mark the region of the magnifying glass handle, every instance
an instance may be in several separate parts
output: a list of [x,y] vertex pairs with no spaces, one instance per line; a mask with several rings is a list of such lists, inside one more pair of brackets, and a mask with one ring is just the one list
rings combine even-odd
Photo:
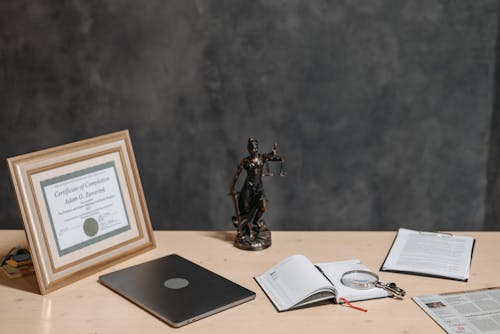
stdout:
[[384,289],[384,290],[388,291],[398,298],[402,298],[404,297],[406,293],[403,289],[398,287],[395,283],[391,282],[392,283],[387,283],[377,282],[377,286]]

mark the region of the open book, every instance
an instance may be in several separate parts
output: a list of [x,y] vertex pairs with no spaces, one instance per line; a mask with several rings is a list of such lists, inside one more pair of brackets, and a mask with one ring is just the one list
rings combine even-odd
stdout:
[[389,252],[380,270],[444,278],[464,281],[468,281],[474,243],[474,238],[466,236],[455,236],[445,233],[423,232],[400,228]]
[[363,290],[350,288],[341,283],[341,277],[345,272],[353,270],[370,270],[358,260],[354,260],[326,263],[319,263],[315,265],[307,258],[302,255],[295,255],[285,259],[255,279],[276,307],[278,311],[284,311],[323,300],[330,299],[337,303],[341,303],[342,297],[350,301],[356,301],[390,296],[390,294],[381,288],[374,288]]

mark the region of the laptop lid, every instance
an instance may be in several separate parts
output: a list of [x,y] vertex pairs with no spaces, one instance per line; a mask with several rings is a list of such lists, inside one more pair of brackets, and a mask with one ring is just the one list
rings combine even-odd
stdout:
[[172,254],[158,259],[100,276],[99,282],[171,325],[175,327],[179,327],[250,300],[255,299],[255,293],[184,258],[176,254]]

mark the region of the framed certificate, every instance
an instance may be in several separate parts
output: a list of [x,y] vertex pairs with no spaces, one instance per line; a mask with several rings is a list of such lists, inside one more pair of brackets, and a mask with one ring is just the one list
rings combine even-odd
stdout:
[[133,152],[128,130],[113,133],[7,159],[12,181],[32,256],[34,267],[41,294],[45,294],[97,271],[124,258],[155,247],[155,243],[148,212]]

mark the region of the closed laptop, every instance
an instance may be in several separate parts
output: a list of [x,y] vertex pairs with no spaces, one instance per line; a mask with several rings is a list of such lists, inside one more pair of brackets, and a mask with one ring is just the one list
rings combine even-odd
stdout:
[[174,327],[179,327],[250,300],[255,299],[255,293],[176,254],[173,254],[98,277],[101,283]]

